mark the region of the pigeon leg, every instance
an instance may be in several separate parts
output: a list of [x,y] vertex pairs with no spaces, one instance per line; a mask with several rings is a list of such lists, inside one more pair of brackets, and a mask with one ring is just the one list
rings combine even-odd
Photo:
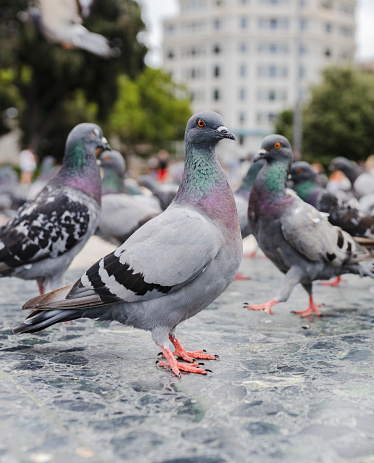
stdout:
[[247,253],[243,254],[243,258],[254,258],[256,256],[257,250],[249,253]]
[[341,281],[345,281],[341,278],[340,274],[339,276],[337,276],[335,280],[326,282],[321,282],[320,284],[324,286],[329,286],[334,287],[338,286]]
[[317,316],[321,316],[321,314],[318,309],[317,307],[319,307],[323,305],[321,304],[316,304],[313,300],[312,296],[310,294],[309,299],[309,306],[306,310],[302,311],[294,311],[293,313],[301,315],[303,317],[305,317],[310,315],[314,312]]
[[249,310],[259,311],[262,310],[270,314],[273,314],[273,309],[272,311],[271,307],[279,302],[279,301],[273,299],[273,300],[263,304],[256,305],[245,303],[244,306],[246,308]]
[[170,367],[173,372],[176,376],[180,376],[180,371],[184,371],[192,373],[207,374],[207,371],[201,368],[195,363],[186,363],[178,362],[169,348],[164,348],[161,346],[159,346],[167,360],[158,362],[159,367]]
[[250,278],[240,273],[237,273],[234,279],[235,280],[249,280]]
[[186,361],[192,362],[196,359],[214,360],[218,358],[218,356],[206,353],[202,350],[199,351],[187,352],[183,347],[177,338],[173,334],[169,334],[169,338],[171,342],[175,347],[174,356],[181,358]]
[[45,289],[43,283],[41,281],[37,281],[37,285],[41,296],[42,295],[45,294]]

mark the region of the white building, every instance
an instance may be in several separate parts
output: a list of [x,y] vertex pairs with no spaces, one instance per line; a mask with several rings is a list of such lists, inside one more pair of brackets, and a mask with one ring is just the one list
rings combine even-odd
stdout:
[[226,125],[238,135],[241,156],[258,148],[261,138],[274,130],[273,124],[278,114],[287,107],[294,107],[298,93],[302,99],[307,98],[309,85],[320,80],[320,70],[329,65],[353,61],[355,50],[355,18],[356,0],[179,0],[180,14],[164,21],[163,58],[163,68],[170,73],[175,81],[185,83],[191,93],[193,111],[214,110],[222,114]]

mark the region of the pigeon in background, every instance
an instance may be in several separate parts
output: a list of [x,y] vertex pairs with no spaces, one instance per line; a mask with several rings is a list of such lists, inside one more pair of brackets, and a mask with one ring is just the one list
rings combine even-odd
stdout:
[[332,160],[328,169],[332,172],[339,170],[344,173],[349,180],[352,186],[352,190],[355,197],[359,199],[363,196],[374,193],[374,173],[366,172],[355,163],[343,157],[337,157]]
[[[171,368],[175,375],[179,375],[181,370],[197,373],[206,373],[193,359],[215,359],[215,356],[200,351],[186,352],[176,337],[175,330],[177,325],[198,313],[216,299],[233,280],[240,264],[242,253],[242,244],[239,222],[233,195],[215,152],[215,145],[222,139],[235,139],[234,135],[225,127],[221,116],[213,112],[202,112],[190,117],[185,132],[185,169],[182,183],[175,198],[167,210],[144,225],[114,252],[101,259],[83,274],[75,284],[30,300],[23,308],[34,310],[14,332],[22,333],[39,331],[58,322],[84,317],[118,321],[124,324],[151,331],[154,342],[161,348],[166,360],[159,362],[159,366]],[[177,362],[176,356],[190,363]],[[171,351],[169,341],[173,344],[175,351]]]
[[272,314],[272,306],[288,299],[294,287],[300,283],[309,295],[309,307],[304,311],[294,312],[306,316],[312,313],[320,314],[312,296],[312,284],[314,280],[324,280],[346,273],[351,273],[374,278],[374,274],[359,263],[371,257],[370,253],[355,241],[349,234],[330,224],[325,215],[298,197],[286,191],[286,181],[291,168],[292,158],[292,149],[288,139],[279,135],[270,135],[264,138],[259,156],[267,162],[257,176],[252,189],[249,201],[248,214],[251,230],[264,253],[286,276],[281,290],[275,298],[264,304],[256,305],[245,303],[245,307],[251,310],[264,310]]
[[6,225],[0,229],[0,277],[12,276],[27,280],[36,280],[41,294],[61,286],[62,278],[70,263],[96,229],[99,218],[101,195],[101,179],[95,153],[109,147],[99,126],[92,124],[84,123],[76,126],[68,135],[62,167],[35,198],[26,202]]
[[328,219],[333,225],[338,226],[353,236],[358,237],[364,237],[374,239],[374,217],[364,213],[352,204],[352,202],[342,198],[330,192],[323,188],[318,184],[316,175],[309,163],[302,161],[293,163],[291,171],[291,179],[293,182],[293,188],[301,199],[310,204],[320,211],[329,214]]
[[113,239],[117,245],[121,244],[139,228],[150,219],[155,217],[161,213],[162,209],[153,197],[148,197],[141,195],[130,195],[124,192],[124,182],[125,164],[122,155],[117,151],[105,151],[100,155],[99,164],[103,171],[102,190],[103,188],[102,205],[99,224],[99,231],[102,236],[107,239]]
[[241,186],[234,192],[234,197],[236,204],[240,222],[241,233],[243,239],[251,234],[250,228],[248,220],[248,203],[252,187],[255,179],[258,173],[266,162],[260,159],[256,161],[258,162],[253,162],[249,168],[246,175],[243,179]]
[[38,0],[37,4],[39,8],[33,7],[29,14],[38,26],[46,39],[51,42],[60,43],[66,48],[79,48],[104,58],[110,58],[118,55],[119,51],[116,47],[112,49],[106,37],[90,31],[82,25],[83,20],[82,13],[88,14],[90,8],[86,5],[82,6],[79,0]]

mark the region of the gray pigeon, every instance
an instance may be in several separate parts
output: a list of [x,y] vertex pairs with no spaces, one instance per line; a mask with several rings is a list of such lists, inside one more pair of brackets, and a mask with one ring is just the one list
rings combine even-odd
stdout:
[[70,133],[67,139],[64,159],[62,167],[35,198],[25,203],[5,226],[0,229],[0,277],[12,276],[27,280],[36,280],[41,294],[61,286],[63,275],[73,259],[96,229],[99,217],[101,194],[101,179],[99,169],[96,162],[95,151],[110,147],[97,125],[85,123],[76,126]]
[[[197,373],[207,373],[194,362],[192,358],[215,359],[213,355],[206,354],[202,351],[186,352],[175,336],[176,325],[203,310],[224,291],[234,278],[240,264],[242,253],[242,244],[239,222],[233,195],[215,152],[215,146],[220,139],[235,139],[233,134],[224,126],[221,116],[213,112],[202,112],[190,117],[185,132],[185,169],[182,183],[171,205],[161,214],[144,225],[116,250],[98,261],[74,284],[28,301],[23,308],[34,310],[14,332],[22,333],[39,331],[58,322],[86,317],[102,320],[115,320],[124,324],[151,331],[154,342],[161,348],[166,360],[158,364],[164,367],[169,366],[177,376],[181,370]],[[180,357],[190,363],[178,362],[174,356]],[[175,347],[174,355],[170,349],[169,342]]]
[[46,39],[52,42],[60,43],[66,48],[79,48],[104,58],[109,58],[118,55],[118,50],[111,48],[107,39],[101,35],[90,31],[82,25],[83,20],[82,15],[82,6],[78,0],[37,0],[40,8],[39,17],[37,18],[38,11],[34,8],[32,12],[32,16],[38,24],[42,33]]
[[332,172],[338,170],[344,173],[349,180],[351,184],[353,193],[356,198],[360,198],[365,195],[372,193],[374,193],[374,174],[364,171],[364,169],[357,165],[355,162],[351,161],[344,157],[337,157],[332,160],[328,169]]
[[370,253],[356,242],[349,234],[330,224],[324,215],[298,197],[286,191],[286,181],[291,168],[292,158],[292,148],[287,139],[279,135],[268,135],[263,141],[259,156],[267,162],[257,176],[250,195],[248,213],[251,230],[264,253],[286,276],[281,290],[275,298],[265,304],[255,305],[246,303],[245,307],[251,310],[264,310],[272,314],[272,306],[288,299],[294,287],[300,283],[309,295],[309,307],[305,311],[295,312],[306,316],[312,313],[320,314],[312,296],[312,284],[314,280],[325,280],[346,273],[351,273],[374,278],[374,274],[361,265],[360,261],[370,258]]
[[241,186],[234,192],[234,197],[236,204],[240,222],[240,226],[241,230],[242,238],[248,237],[251,233],[248,221],[248,204],[251,191],[253,184],[258,173],[266,162],[260,159],[252,163],[248,170],[246,175],[243,179]]
[[139,228],[150,219],[155,217],[162,212],[161,208],[153,196],[147,197],[140,195],[130,195],[124,192],[124,181],[125,165],[122,155],[116,151],[104,151],[101,155],[99,161],[100,166],[103,171],[102,189],[103,187],[102,206],[99,224],[99,234],[105,238],[114,240],[117,245],[121,244]]

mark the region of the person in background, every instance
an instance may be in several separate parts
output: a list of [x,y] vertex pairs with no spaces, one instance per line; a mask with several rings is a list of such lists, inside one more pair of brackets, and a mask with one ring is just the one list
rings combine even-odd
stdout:
[[20,179],[20,183],[24,185],[29,185],[32,180],[33,174],[37,166],[37,160],[35,154],[31,148],[25,148],[20,152],[19,157],[19,164],[21,172]]
[[158,175],[157,180],[161,182],[165,182],[167,179],[168,175],[168,171],[169,155],[167,151],[163,149],[159,151],[157,156],[158,160]]

